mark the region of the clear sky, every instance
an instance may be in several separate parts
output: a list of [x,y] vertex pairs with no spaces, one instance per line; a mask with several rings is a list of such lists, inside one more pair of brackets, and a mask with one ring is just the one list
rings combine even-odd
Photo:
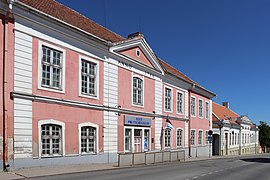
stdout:
[[240,115],[247,115],[256,123],[262,120],[270,123],[270,0],[173,0],[167,1],[155,0],[137,0],[135,1],[127,0],[56,0],[71,8],[124,37],[135,32],[140,31],[144,34],[147,41],[158,56],[166,61],[207,89],[217,94],[219,96],[213,100],[218,103],[225,101],[229,101],[231,109]]

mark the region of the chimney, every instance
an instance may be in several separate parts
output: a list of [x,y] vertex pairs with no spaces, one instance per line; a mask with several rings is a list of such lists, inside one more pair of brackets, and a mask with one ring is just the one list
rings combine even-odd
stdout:
[[223,102],[222,105],[226,107],[228,110],[229,108],[229,102]]
[[129,40],[131,38],[140,37],[144,37],[144,35],[140,32],[134,32],[136,33],[129,34],[128,36]]

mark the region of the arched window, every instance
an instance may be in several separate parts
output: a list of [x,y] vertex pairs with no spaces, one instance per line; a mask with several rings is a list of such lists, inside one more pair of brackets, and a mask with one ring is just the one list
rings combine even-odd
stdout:
[[165,148],[170,148],[171,146],[171,129],[167,128],[164,130],[164,142]]
[[138,105],[143,105],[143,80],[137,77],[133,77],[133,104]]
[[96,128],[89,126],[83,126],[85,127],[81,127],[81,153],[96,153]]
[[39,120],[38,122],[38,126],[39,132],[38,130],[39,138],[39,157],[57,156],[61,155],[65,155],[65,123],[57,120],[50,119],[48,120]]
[[183,130],[182,129],[178,129],[177,132],[177,147],[182,147],[183,146],[182,142],[183,144],[183,139],[182,141],[183,137]]

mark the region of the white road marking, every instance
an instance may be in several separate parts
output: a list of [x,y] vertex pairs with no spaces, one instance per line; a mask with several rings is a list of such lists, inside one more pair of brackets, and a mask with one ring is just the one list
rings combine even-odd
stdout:
[[212,172],[207,173],[210,174],[212,174]]
[[198,176],[194,176],[193,179],[199,178],[198,177]]
[[203,174],[200,176],[205,176],[207,174]]
[[217,171],[219,170],[215,171],[216,173],[220,171]]

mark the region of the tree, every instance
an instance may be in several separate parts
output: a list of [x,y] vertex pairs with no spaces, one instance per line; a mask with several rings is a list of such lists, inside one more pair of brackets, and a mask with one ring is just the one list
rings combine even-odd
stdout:
[[263,148],[266,147],[270,147],[270,127],[266,122],[262,121],[260,121],[260,125],[258,126],[259,130],[259,140],[260,144]]

